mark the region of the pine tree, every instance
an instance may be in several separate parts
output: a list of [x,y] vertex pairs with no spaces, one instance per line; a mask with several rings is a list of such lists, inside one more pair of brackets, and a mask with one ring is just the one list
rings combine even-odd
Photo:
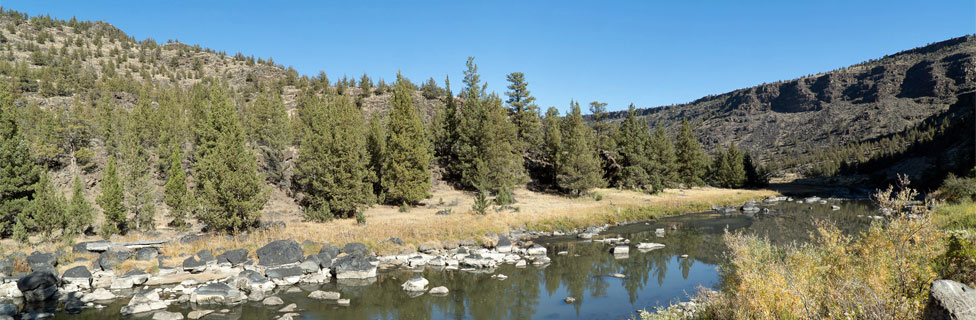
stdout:
[[543,165],[541,177],[541,184],[549,186],[557,186],[558,165],[561,161],[562,155],[561,151],[562,145],[562,136],[561,132],[562,128],[561,120],[558,109],[554,107],[549,107],[542,122],[543,138]]
[[766,172],[763,168],[757,166],[752,159],[751,154],[745,154],[743,160],[743,164],[745,171],[746,181],[745,186],[749,187],[756,188],[764,187],[768,185],[768,179]]
[[42,174],[36,186],[34,197],[27,208],[19,215],[15,231],[14,238],[22,242],[27,242],[28,238],[28,234],[21,231],[26,231],[32,233],[36,232],[41,234],[46,240],[53,240],[53,234],[60,227],[64,225],[64,222],[67,217],[67,201],[62,193],[57,191],[46,174]]
[[19,132],[14,109],[14,99],[10,91],[10,83],[5,81],[0,87],[0,236],[10,235],[17,218],[26,208],[34,196],[36,183],[40,180],[41,169],[36,165],[31,157],[28,145]]
[[435,156],[440,163],[442,167],[447,168],[446,177],[449,180],[455,181],[459,180],[459,176],[451,170],[457,162],[457,156],[453,149],[458,139],[458,133],[457,128],[458,122],[458,110],[457,105],[450,87],[450,79],[446,76],[445,83],[447,96],[443,111],[439,113],[440,118],[439,122],[440,126],[436,132],[434,144]]
[[387,201],[393,203],[415,203],[427,197],[431,179],[429,169],[432,160],[431,147],[425,133],[424,124],[417,109],[413,105],[411,93],[402,80],[402,76],[398,73],[391,104],[393,109],[390,114],[387,141],[387,150],[383,168],[382,184]]
[[557,182],[560,188],[576,196],[580,196],[586,193],[591,188],[604,186],[605,182],[601,178],[600,161],[596,154],[594,131],[584,123],[578,103],[572,102],[570,111],[562,122],[562,145],[560,149],[560,158],[557,167],[558,171]]
[[618,185],[625,188],[654,192],[658,192],[663,188],[661,182],[659,164],[654,161],[654,151],[649,130],[647,123],[637,118],[634,106],[631,103],[626,117],[616,135],[616,143],[619,163],[622,168]]
[[296,167],[296,179],[305,195],[302,205],[305,209],[306,220],[322,221],[330,219],[334,215],[351,217],[376,201],[372,187],[375,176],[368,170],[369,156],[367,149],[367,132],[361,111],[351,104],[345,96],[325,98],[311,97],[311,101],[302,111],[301,116],[305,124],[305,128]]
[[121,145],[122,157],[124,168],[124,176],[123,185],[126,192],[124,199],[130,213],[136,230],[153,230],[156,209],[154,197],[150,182],[152,178],[151,164],[153,160],[152,155],[148,152],[151,143],[145,131],[152,131],[142,122],[146,121],[146,114],[141,115],[134,111],[126,121],[126,129],[123,133]]
[[533,153],[538,153],[538,147],[541,143],[539,112],[538,107],[535,103],[535,97],[533,97],[527,87],[528,83],[525,80],[524,74],[520,72],[514,72],[507,75],[507,80],[510,84],[507,87],[509,91],[505,92],[508,98],[506,102],[509,106],[509,115],[517,129],[517,136],[520,143],[519,147],[523,155],[527,160],[534,157]]
[[619,185],[623,168],[617,160],[618,157],[615,137],[615,126],[607,121],[608,114],[606,109],[607,103],[596,101],[592,101],[589,105],[589,110],[592,116],[592,125],[595,136],[594,141],[594,146],[601,163],[603,179],[611,185]]
[[717,186],[727,188],[741,188],[746,182],[746,171],[744,167],[744,163],[743,154],[736,148],[734,144],[730,144],[726,150],[720,150],[716,156],[712,167],[713,171],[711,175],[713,183]]
[[681,127],[677,137],[676,146],[677,169],[679,178],[684,185],[688,187],[695,186],[700,186],[704,184],[704,177],[708,170],[707,158],[699,142],[692,131],[690,125],[687,120],[682,120]]
[[289,119],[286,108],[279,95],[273,88],[265,88],[250,106],[248,113],[248,128],[250,139],[256,146],[262,157],[264,171],[269,182],[280,184],[284,182],[286,166],[285,157],[285,149],[291,140]]
[[182,166],[182,159],[179,147],[173,146],[169,160],[169,170],[167,176],[167,181],[164,187],[164,203],[170,207],[169,215],[172,219],[169,225],[178,229],[185,229],[188,224],[187,220],[190,210],[191,197],[187,185],[186,178],[186,174]]
[[68,204],[67,213],[67,217],[64,222],[63,228],[66,234],[79,234],[85,232],[91,225],[94,221],[93,210],[92,204],[84,197],[84,187],[79,176],[75,175],[71,198]]
[[262,179],[257,171],[255,157],[246,147],[246,135],[235,107],[231,99],[225,95],[224,90],[219,84],[212,84],[205,109],[204,131],[213,135],[203,135],[198,147],[198,156],[195,169],[196,193],[200,210],[198,216],[199,220],[212,229],[236,232],[248,229],[256,225],[260,217],[260,212],[267,200],[267,193],[263,187]]
[[101,232],[102,237],[108,239],[111,235],[118,234],[123,234],[127,231],[126,212],[123,203],[124,196],[122,187],[120,183],[116,167],[116,161],[114,156],[110,156],[108,163],[103,173],[103,177],[101,181],[101,193],[96,200],[103,211],[104,220],[102,225]]
[[463,96],[465,100],[457,115],[457,140],[452,147],[452,153],[457,156],[456,162],[449,164],[449,171],[459,179],[459,184],[463,187],[494,192],[513,189],[515,185],[524,182],[525,175],[521,154],[518,149],[517,128],[508,120],[507,113],[499,97],[494,94],[488,96],[485,92],[486,87],[481,85],[474,58],[469,56],[464,82],[466,86]]
[[659,170],[658,174],[664,187],[674,187],[680,183],[678,175],[675,150],[673,142],[662,127],[659,124],[655,129],[651,138],[649,146],[653,154],[653,159],[658,165]]

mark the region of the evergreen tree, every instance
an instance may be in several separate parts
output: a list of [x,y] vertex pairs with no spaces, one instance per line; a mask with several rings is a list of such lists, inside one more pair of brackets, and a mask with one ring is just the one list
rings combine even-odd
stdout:
[[754,163],[750,154],[745,154],[743,161],[743,165],[745,169],[746,181],[745,185],[748,187],[757,188],[764,187],[768,185],[768,178],[766,173],[764,169],[758,166]]
[[657,163],[658,173],[662,183],[666,187],[673,187],[680,183],[677,169],[675,149],[673,142],[662,127],[659,124],[654,131],[650,141],[649,148],[652,152],[653,160]]
[[302,111],[301,117],[305,123],[305,132],[300,146],[296,169],[296,179],[305,195],[302,205],[305,209],[305,217],[309,220],[322,221],[330,219],[334,215],[351,217],[376,201],[372,186],[375,176],[368,170],[369,156],[367,149],[367,132],[361,111],[351,104],[345,96],[328,98],[311,97],[311,102]]
[[595,152],[594,141],[594,133],[590,127],[586,126],[582,117],[578,103],[572,102],[570,111],[562,122],[562,145],[559,151],[561,155],[557,167],[558,172],[557,183],[560,188],[574,195],[579,196],[584,194],[591,188],[604,186],[605,182],[601,179],[600,162]]
[[145,115],[140,116],[135,110],[126,122],[126,129],[123,134],[121,147],[125,172],[123,183],[123,187],[126,193],[124,199],[132,218],[136,230],[154,230],[155,200],[151,186],[152,173],[151,168],[152,156],[148,151],[150,147],[149,137],[144,131],[149,130],[143,122],[146,121]]
[[387,150],[383,168],[382,184],[387,201],[394,203],[415,203],[427,197],[431,179],[429,169],[432,159],[431,149],[428,139],[425,134],[424,124],[417,109],[413,105],[411,92],[402,81],[402,76],[398,73],[392,100],[393,109],[390,114],[387,142]]
[[454,152],[453,148],[457,141],[458,134],[457,130],[458,120],[458,110],[457,105],[450,87],[450,82],[449,77],[446,77],[445,82],[447,96],[443,111],[439,113],[439,129],[435,133],[435,139],[434,144],[435,156],[440,163],[442,167],[448,168],[447,178],[456,182],[459,178],[450,170],[455,163],[456,165],[457,156]]
[[225,95],[224,90],[219,84],[212,84],[205,109],[205,131],[214,135],[203,135],[198,147],[198,156],[195,170],[196,192],[200,211],[197,218],[213,230],[222,230],[236,232],[255,226],[260,218],[260,212],[267,200],[267,193],[263,187],[262,179],[257,171],[255,157],[245,146],[246,135],[235,107],[231,99]]
[[521,154],[517,148],[518,144],[517,130],[513,124],[508,121],[507,112],[503,106],[500,98],[496,94],[486,95],[484,86],[480,85],[480,77],[477,73],[477,67],[474,63],[473,57],[469,57],[464,81],[466,86],[463,96],[465,100],[457,115],[457,140],[451,149],[458,159],[449,166],[451,173],[459,178],[459,184],[463,187],[494,192],[513,189],[515,185],[524,182],[525,175]]
[[372,92],[373,84],[372,80],[364,73],[361,78],[360,82],[359,83],[359,87],[361,90],[361,95],[362,97],[366,97],[370,96]]
[[0,236],[10,235],[17,219],[29,204],[35,193],[35,185],[40,180],[41,168],[35,165],[34,161],[31,157],[28,145],[19,132],[14,109],[14,99],[10,91],[10,85],[8,81],[0,85]]
[[744,167],[744,163],[743,154],[736,148],[734,144],[730,144],[726,150],[720,150],[716,156],[712,168],[712,181],[717,186],[727,188],[741,188],[746,182],[746,171]]
[[190,211],[191,197],[187,185],[186,178],[186,174],[182,166],[182,159],[179,147],[173,146],[169,159],[169,170],[167,176],[167,181],[164,187],[164,203],[170,207],[169,215],[172,219],[169,225],[178,229],[185,229],[188,225],[187,219]]
[[507,87],[509,91],[505,92],[508,98],[506,102],[509,106],[509,115],[517,129],[517,136],[520,143],[519,148],[526,160],[536,157],[532,154],[539,152],[538,147],[541,143],[539,112],[538,107],[535,103],[535,99],[527,88],[527,84],[523,73],[519,72],[514,72],[507,75],[507,80],[510,84]]
[[385,197],[382,186],[383,174],[383,167],[387,154],[387,144],[386,121],[377,114],[370,119],[369,126],[369,130],[367,138],[367,148],[369,156],[369,170],[374,174],[373,183],[373,190],[376,195],[379,202],[385,202]]
[[654,161],[653,146],[647,122],[640,120],[636,117],[635,108],[631,103],[626,117],[616,135],[616,143],[619,163],[622,168],[618,185],[625,188],[654,192],[658,192],[663,188],[661,182],[659,164]]
[[592,116],[592,125],[595,136],[594,141],[594,147],[601,162],[603,179],[611,185],[619,185],[623,169],[617,158],[618,158],[615,134],[615,127],[607,121],[608,114],[606,110],[607,103],[596,101],[592,101],[589,105],[589,110]]
[[681,127],[677,137],[676,146],[677,169],[679,178],[686,187],[699,186],[704,184],[703,178],[708,170],[707,158],[697,138],[695,137],[690,125],[687,120],[682,120]]
[[562,135],[561,133],[562,127],[558,109],[554,107],[549,107],[542,122],[543,138],[543,165],[541,177],[541,184],[549,186],[557,186],[558,165],[561,161],[562,155],[561,151],[562,145]]
[[60,227],[64,225],[64,222],[67,217],[67,201],[62,193],[57,191],[46,174],[42,174],[36,186],[34,197],[30,204],[25,210],[21,212],[15,227],[14,238],[22,242],[27,242],[30,233],[38,232],[47,240],[53,240],[53,233]]
[[277,91],[272,88],[265,88],[250,106],[248,114],[248,129],[251,140],[256,146],[262,157],[264,171],[269,182],[280,184],[284,182],[286,166],[285,161],[285,149],[292,139],[290,135],[290,124],[286,108]]
[[103,173],[103,177],[101,181],[101,193],[96,200],[103,211],[104,220],[102,225],[101,232],[102,237],[108,239],[111,235],[118,234],[123,234],[127,231],[126,212],[123,203],[123,189],[120,183],[116,167],[116,161],[114,156],[110,156],[108,163]]
[[67,214],[63,228],[67,234],[77,234],[85,232],[91,225],[94,221],[93,208],[90,202],[84,197],[84,187],[79,176],[75,176],[73,185],[72,194],[67,210]]

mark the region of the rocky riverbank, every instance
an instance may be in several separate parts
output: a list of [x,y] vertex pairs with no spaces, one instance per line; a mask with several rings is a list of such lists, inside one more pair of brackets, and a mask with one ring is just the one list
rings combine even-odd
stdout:
[[[165,262],[174,260],[161,254],[158,249],[159,243],[112,243],[105,241],[79,243],[72,248],[74,254],[97,254],[97,259],[65,262],[66,252],[38,253],[23,256],[32,272],[15,274],[10,263],[0,262],[0,273],[7,275],[0,287],[0,299],[7,301],[0,309],[5,317],[42,318],[54,312],[74,313],[89,308],[99,308],[116,301],[129,299],[120,312],[124,315],[145,315],[163,319],[198,318],[250,301],[280,310],[280,318],[287,319],[302,311],[273,295],[287,287],[306,284],[320,284],[332,281],[357,286],[369,285],[376,281],[378,271],[386,269],[422,270],[426,268],[495,274],[495,268],[509,263],[516,267],[545,266],[551,262],[547,248],[533,242],[539,236],[573,236],[581,240],[605,243],[613,257],[626,258],[632,247],[643,252],[662,248],[661,243],[630,243],[629,239],[599,237],[605,225],[564,232],[513,231],[506,235],[489,234],[481,244],[471,240],[453,240],[421,244],[412,252],[393,255],[377,255],[361,243],[348,243],[341,247],[332,244],[283,240],[273,241],[252,252],[244,248],[203,250],[182,258],[182,264],[170,265]],[[445,295],[455,288],[448,288],[418,276],[403,283],[402,288],[409,295]],[[312,291],[308,298],[347,306],[351,301],[332,291]],[[792,199],[769,198],[761,202],[748,202],[737,209],[738,214],[749,214],[754,208]],[[121,266],[132,261],[154,264],[149,273],[140,269],[122,272]],[[173,304],[190,306],[195,311],[185,314],[164,311]],[[70,267],[58,274],[59,263],[67,263]],[[397,238],[389,238],[389,242],[403,242]],[[306,254],[312,246],[317,249],[312,254]]]

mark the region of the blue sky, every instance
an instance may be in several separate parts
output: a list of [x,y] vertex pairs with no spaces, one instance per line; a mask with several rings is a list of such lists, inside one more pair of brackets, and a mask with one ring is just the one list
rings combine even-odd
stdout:
[[393,80],[398,69],[417,83],[432,76],[440,83],[449,74],[455,91],[459,90],[466,57],[475,55],[482,78],[492,90],[503,94],[507,72],[524,71],[536,101],[544,108],[553,105],[564,111],[570,100],[608,102],[611,110],[624,109],[630,102],[644,108],[685,102],[710,94],[827,71],[918,46],[976,32],[976,1],[683,1],[485,1],[352,1],[341,3],[325,1],[83,1],[2,0],[3,8],[66,19],[75,16],[82,20],[101,20],[111,23],[137,39],[153,38],[161,42],[171,38],[228,52],[267,57],[312,76],[323,70],[333,79],[344,74]]

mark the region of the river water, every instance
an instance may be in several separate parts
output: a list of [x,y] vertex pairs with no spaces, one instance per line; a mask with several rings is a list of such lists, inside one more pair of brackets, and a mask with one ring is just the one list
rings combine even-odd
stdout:
[[[536,240],[547,247],[552,263],[546,267],[502,265],[493,274],[507,275],[505,280],[492,279],[492,274],[426,269],[421,274],[430,281],[430,287],[445,286],[451,291],[447,296],[424,295],[411,297],[399,287],[415,273],[408,270],[384,271],[371,283],[333,283],[280,289],[277,295],[287,304],[296,303],[302,319],[628,319],[639,309],[648,309],[686,300],[701,287],[716,288],[722,283],[718,270],[727,249],[722,240],[725,231],[757,234],[779,244],[808,241],[815,220],[831,220],[846,232],[857,232],[869,226],[871,220],[860,216],[876,215],[877,210],[867,201],[833,201],[827,204],[781,203],[769,206],[769,214],[746,215],[709,212],[669,217],[652,221],[612,227],[598,237],[622,237],[631,241],[631,252],[625,257],[612,255],[607,244],[579,240],[575,236],[555,237]],[[283,314],[276,311],[282,306],[268,307],[253,302],[227,308],[227,312],[212,314],[204,319],[271,319]],[[57,314],[59,319],[114,319],[126,301],[119,301],[99,310],[91,309],[75,315]],[[308,299],[307,295],[314,290],[337,291],[352,301],[350,306]],[[639,242],[665,243],[666,248],[645,252],[638,251],[634,247]],[[193,305],[172,306],[167,310],[188,313]],[[659,227],[667,230],[662,237],[654,231]],[[564,301],[567,296],[577,299],[571,305]],[[610,277],[616,273],[623,274],[625,278]],[[216,306],[202,306],[198,308],[221,309]],[[832,210],[831,205],[839,205],[841,210]]]

